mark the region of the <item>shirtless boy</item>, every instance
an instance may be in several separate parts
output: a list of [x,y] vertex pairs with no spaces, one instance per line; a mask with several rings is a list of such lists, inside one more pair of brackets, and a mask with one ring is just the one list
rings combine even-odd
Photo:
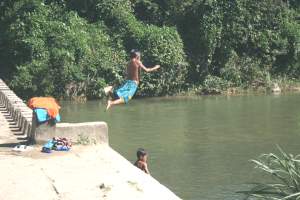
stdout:
[[147,174],[151,174],[150,173],[148,169],[147,160],[147,156],[148,156],[146,151],[144,149],[140,148],[137,151],[137,160],[134,165],[143,171]]
[[139,81],[139,70],[141,67],[144,71],[148,72],[152,72],[158,70],[160,67],[160,65],[155,65],[154,67],[150,68],[145,67],[141,61],[141,54],[140,52],[136,50],[132,50],[130,54],[130,60],[127,67],[127,81],[118,89],[113,91],[113,87],[109,86],[104,89],[107,93],[113,94],[114,99],[112,100],[108,100],[107,105],[107,110],[114,105],[115,105],[126,103],[126,105],[131,98],[132,98],[136,91],[138,87]]

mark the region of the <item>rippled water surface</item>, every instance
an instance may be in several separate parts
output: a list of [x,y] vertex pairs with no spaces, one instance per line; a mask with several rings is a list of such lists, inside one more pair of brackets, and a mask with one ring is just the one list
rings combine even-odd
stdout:
[[105,113],[105,104],[99,101],[90,101],[84,104],[79,104],[68,102],[62,102],[61,114],[65,122],[106,121],[109,125],[110,145],[129,160],[134,161],[136,148],[141,147],[146,148],[150,154],[149,166],[153,176],[182,198],[188,200],[233,200],[242,198],[236,192],[247,188],[247,183],[266,179],[253,170],[253,165],[248,161],[258,156],[262,153],[276,152],[276,143],[287,151],[296,154],[300,153],[300,94],[295,94],[275,96],[249,96],[227,97],[220,96],[191,98],[153,98],[132,100],[129,105],[116,107]]

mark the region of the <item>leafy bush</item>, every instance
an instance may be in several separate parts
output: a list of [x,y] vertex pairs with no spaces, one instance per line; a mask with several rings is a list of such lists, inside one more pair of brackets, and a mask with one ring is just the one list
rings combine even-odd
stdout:
[[[109,83],[118,83],[122,81],[121,75],[125,61],[125,52],[118,43],[114,43],[105,31],[105,26],[99,22],[96,24],[89,24],[83,19],[79,17],[73,12],[68,12],[59,6],[53,4],[49,5],[45,5],[39,1],[29,1],[15,8],[14,13],[14,20],[10,25],[6,33],[8,44],[7,49],[14,49],[14,52],[8,52],[8,57],[14,56],[15,60],[11,67],[16,67],[11,80],[10,84],[21,96],[28,97],[35,95],[54,95],[58,97],[65,96],[65,94],[80,95],[88,96],[90,98],[97,98],[101,97],[103,87]],[[66,90],[73,90],[71,92]]]
[[157,72],[153,73],[143,74],[141,81],[140,89],[139,94],[143,96],[152,95],[159,95],[170,94],[178,92],[183,87],[186,77],[187,69],[187,65],[185,61],[185,56],[183,50],[183,44],[177,32],[174,28],[165,27],[159,28],[155,26],[145,26],[144,36],[140,40],[139,48],[143,50],[143,59],[147,65],[153,66],[155,64],[161,64],[161,69]]
[[146,0],[132,0],[135,13],[138,19],[146,22],[150,24],[161,25],[159,26],[166,25],[175,25],[181,18],[181,17],[186,10],[185,9],[189,6],[196,2],[193,0],[184,0],[186,1],[178,0],[150,0],[152,1]]
[[270,81],[270,73],[268,72],[268,68],[264,66],[261,62],[254,58],[244,57],[240,57],[234,52],[232,52],[230,57],[228,61],[225,65],[223,69],[222,67],[220,71],[220,76],[225,80],[231,83],[231,86],[240,87],[238,86],[249,87],[254,87],[254,88],[262,86],[263,87],[268,86],[268,85]]
[[224,79],[232,83],[234,87],[235,86],[241,86],[244,80],[243,81],[241,70],[242,65],[241,64],[241,60],[237,54],[235,53],[237,52],[232,51],[231,54],[232,54],[229,59],[227,63],[225,65],[220,71],[220,76]]
[[[252,63],[260,63],[260,67],[253,70],[263,72],[268,71],[275,75],[283,70],[285,74],[290,70],[292,75],[298,74],[299,65],[296,57],[299,55],[299,42],[295,42],[299,36],[296,30],[297,29],[299,33],[299,23],[296,16],[297,11],[290,9],[287,3],[270,0],[257,1],[255,4],[251,1],[245,0],[227,1],[225,0],[197,1],[186,9],[182,22],[178,24],[179,29],[185,44],[189,57],[189,61],[192,66],[189,75],[193,82],[202,82],[207,74],[211,74],[215,76],[219,76],[226,70],[232,71],[234,69],[225,67],[231,58],[231,52],[235,51],[242,60],[253,59]],[[243,81],[234,80],[237,84]],[[263,69],[264,65],[268,67]]]
[[288,154],[283,151],[278,147],[280,155],[273,154],[273,153],[261,155],[258,160],[251,160],[255,165],[255,167],[270,176],[274,181],[271,183],[257,183],[250,191],[244,192],[247,196],[248,200],[251,196],[251,199],[265,199],[297,200],[300,198],[300,161],[299,159],[300,155],[294,156],[292,154]]
[[227,89],[230,85],[230,83],[223,79],[219,77],[208,75],[205,79],[203,83],[202,92],[202,94],[221,94],[221,92]]

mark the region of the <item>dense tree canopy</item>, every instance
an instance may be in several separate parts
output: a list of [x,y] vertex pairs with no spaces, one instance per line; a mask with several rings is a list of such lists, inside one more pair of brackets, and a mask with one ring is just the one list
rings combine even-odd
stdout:
[[142,60],[147,65],[160,64],[163,68],[157,73],[150,74],[142,73],[138,96],[153,96],[174,94],[192,88],[196,88],[205,93],[225,90],[230,87],[248,87],[267,86],[270,82],[283,78],[300,80],[300,3],[296,0],[262,0],[258,1],[244,0],[82,0],[2,0],[0,6],[0,76],[5,79],[16,92],[24,97],[28,97],[36,95],[53,95],[57,97],[76,96],[85,96],[89,98],[102,98],[102,87],[108,84],[119,84],[123,81],[126,64],[128,60],[128,52],[133,48],[141,50],[143,55]]

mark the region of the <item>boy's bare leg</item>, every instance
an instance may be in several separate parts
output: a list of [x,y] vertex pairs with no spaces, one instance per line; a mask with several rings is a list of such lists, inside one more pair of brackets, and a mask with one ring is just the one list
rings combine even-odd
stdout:
[[123,104],[124,102],[124,100],[120,98],[121,99],[113,100],[115,101],[108,100],[107,104],[107,108],[105,109],[107,110],[114,105]]

